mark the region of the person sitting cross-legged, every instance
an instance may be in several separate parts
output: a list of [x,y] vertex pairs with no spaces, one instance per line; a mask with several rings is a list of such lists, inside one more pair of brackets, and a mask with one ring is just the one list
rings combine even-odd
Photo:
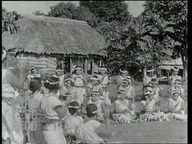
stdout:
[[156,100],[155,95],[154,89],[150,86],[146,86],[145,89],[145,93],[144,93],[146,100],[144,101],[142,101],[143,106],[144,104],[145,110],[144,109],[145,113],[140,115],[140,120],[143,121],[161,121],[161,113],[159,109],[159,101]]
[[76,134],[77,140],[81,141],[83,143],[97,144],[101,144],[105,143],[105,139],[111,136],[111,131],[109,131],[109,119],[106,119],[106,123],[104,124],[103,124],[97,120],[97,118],[98,110],[96,105],[92,103],[93,104],[88,104],[86,108],[86,114],[85,123],[78,127],[77,131],[76,129]]
[[166,115],[171,119],[173,119],[185,121],[187,120],[187,115],[185,113],[185,105],[184,101],[180,96],[180,92],[177,90],[175,90],[174,92],[173,90],[172,97],[171,96],[168,103],[169,113]]
[[118,122],[125,122],[129,123],[136,118],[136,116],[134,110],[132,101],[130,99],[128,100],[126,96],[126,92],[122,90],[120,90],[118,94],[117,99],[114,104],[114,106],[113,104],[114,108],[113,112],[114,112],[112,115],[113,119]]

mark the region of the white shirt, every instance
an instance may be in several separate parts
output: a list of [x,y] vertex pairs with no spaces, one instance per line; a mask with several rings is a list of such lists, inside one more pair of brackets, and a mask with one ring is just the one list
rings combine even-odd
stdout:
[[68,116],[64,121],[64,129],[65,133],[71,135],[75,135],[75,133],[78,127],[83,124],[83,118],[79,116]]
[[61,105],[62,107],[62,104],[60,100],[56,98],[56,96],[48,94],[42,98],[41,107],[44,112],[47,116],[47,118],[54,119],[59,119],[58,114],[54,111],[54,107],[59,106]]
[[102,143],[105,141],[102,138],[97,135],[95,131],[96,131],[96,129],[102,125],[101,123],[95,120],[91,120],[83,124],[77,129],[76,134],[77,138],[79,138],[87,141],[91,143],[95,143],[93,144],[97,143],[100,144],[98,143]]

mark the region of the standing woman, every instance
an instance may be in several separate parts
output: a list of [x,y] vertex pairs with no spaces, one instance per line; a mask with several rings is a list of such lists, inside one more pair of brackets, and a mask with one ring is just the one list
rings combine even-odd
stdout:
[[82,67],[80,66],[76,66],[75,69],[75,74],[73,74],[74,85],[76,88],[76,90],[78,94],[78,98],[77,103],[78,101],[79,105],[82,105],[83,104],[86,93],[85,84],[86,83],[85,78],[82,73]]
[[56,96],[59,89],[59,78],[53,77],[55,76],[51,76],[45,81],[43,89],[44,91],[44,95],[42,99],[41,106],[43,112],[46,120],[44,124],[43,131],[44,137],[47,144],[66,144],[66,141],[63,133],[62,124],[62,118],[66,115],[67,109],[67,107],[64,108],[62,103],[61,102]]
[[[2,50],[2,139],[5,143],[9,141],[9,143],[14,144],[23,144],[23,140],[24,138],[23,134],[21,118],[17,115],[19,115],[20,104],[22,104],[18,101],[17,100],[16,89],[23,89],[24,87],[24,81],[26,77],[26,73],[23,68],[16,68],[11,70],[6,67],[6,62],[7,52],[4,50]],[[17,105],[19,109],[16,109],[16,105]]]

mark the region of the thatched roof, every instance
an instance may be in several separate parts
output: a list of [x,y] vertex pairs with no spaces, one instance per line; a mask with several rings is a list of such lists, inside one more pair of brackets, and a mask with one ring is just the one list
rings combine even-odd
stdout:
[[163,60],[158,68],[161,69],[169,70],[173,68],[175,66],[179,68],[179,69],[183,69],[183,66],[181,58],[177,58],[179,59],[167,60]]
[[11,35],[7,32],[2,33],[2,45],[7,49],[16,48],[18,52],[22,51],[26,53],[45,54],[72,54],[89,55],[87,54],[95,55],[99,55],[103,56],[106,54],[102,50],[105,46],[105,42],[102,36],[98,33],[85,22],[84,21],[80,21],[68,19],[48,17],[42,16],[33,16],[25,15],[22,19],[18,21],[19,29],[17,33]]

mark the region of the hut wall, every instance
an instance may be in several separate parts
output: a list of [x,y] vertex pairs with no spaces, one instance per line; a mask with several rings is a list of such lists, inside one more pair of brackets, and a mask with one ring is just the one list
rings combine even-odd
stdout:
[[57,63],[56,58],[46,57],[40,57],[24,56],[18,56],[17,59],[18,57],[18,62],[21,64],[28,63],[29,65],[27,66],[34,66],[34,65],[38,67],[40,69],[46,69],[44,68],[52,69],[56,69]]

